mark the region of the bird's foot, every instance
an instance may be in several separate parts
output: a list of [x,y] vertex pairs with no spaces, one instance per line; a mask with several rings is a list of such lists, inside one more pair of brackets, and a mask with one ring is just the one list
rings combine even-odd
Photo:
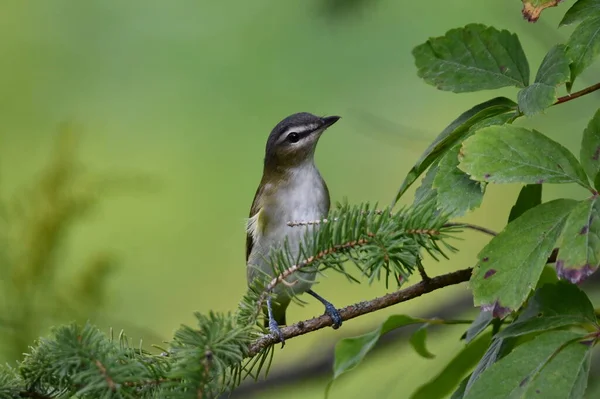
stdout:
[[329,315],[333,322],[332,327],[334,329],[338,329],[342,324],[342,318],[338,310],[330,303],[326,303],[325,305],[324,303],[325,309],[325,314]]
[[332,304],[316,293],[312,290],[305,291],[312,296],[317,299],[324,305],[325,309],[325,314],[331,317],[333,323],[332,326],[333,329],[338,329],[342,324],[342,318],[338,310]]
[[279,326],[275,320],[270,318],[269,323],[269,328],[272,336],[279,339],[279,342],[281,342],[281,348],[283,348],[285,344],[285,340],[282,332]]

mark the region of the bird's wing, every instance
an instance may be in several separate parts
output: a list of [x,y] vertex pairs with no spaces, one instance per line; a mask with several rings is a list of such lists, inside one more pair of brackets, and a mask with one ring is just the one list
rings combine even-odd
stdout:
[[257,190],[251,207],[246,229],[247,233],[246,244],[246,263],[253,248],[255,238],[259,230],[262,226],[259,225],[261,220],[260,220],[262,209],[259,199],[262,196],[258,195],[262,192],[262,184]]

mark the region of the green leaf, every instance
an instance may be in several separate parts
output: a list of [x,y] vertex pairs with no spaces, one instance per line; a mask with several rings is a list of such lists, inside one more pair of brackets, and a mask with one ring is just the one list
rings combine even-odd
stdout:
[[[591,119],[583,133],[580,155],[580,161],[583,168],[589,177],[593,179],[597,176],[600,171],[600,108]],[[596,190],[599,186],[595,184]]]
[[468,343],[472,341],[476,337],[489,326],[489,324],[493,321],[493,317],[491,311],[481,310],[477,317],[470,326],[466,333],[465,341]]
[[428,324],[425,324],[415,331],[411,337],[409,341],[411,345],[418,354],[423,357],[430,359],[436,356],[427,350],[426,346],[427,330]]
[[562,316],[553,316],[536,318],[517,323],[517,322],[511,324],[498,334],[498,338],[516,337],[534,332],[539,332],[546,331],[567,326],[578,325],[585,321],[579,316],[560,315]]
[[424,323],[424,319],[413,318],[405,315],[391,315],[378,329],[363,335],[355,337],[342,339],[336,344],[334,354],[333,381],[341,375],[357,366],[375,345],[379,339],[381,335],[398,328],[412,324]]
[[564,281],[559,281],[553,284],[547,284],[538,289],[530,299],[516,321],[519,322],[540,317],[567,316],[576,316],[581,318],[582,322],[592,323],[596,323],[595,310],[587,295],[575,285]]
[[567,45],[569,49],[568,54],[572,60],[571,69],[571,80],[567,87],[568,91],[577,77],[588,67],[592,64],[600,51],[600,16],[596,16],[592,18],[586,19],[577,27],[568,40]]
[[511,209],[508,220],[509,223],[514,220],[520,216],[525,212],[530,209],[536,206],[541,204],[542,200],[542,184],[531,184],[523,187],[520,192],[515,205]]
[[552,331],[539,335],[534,339],[519,346],[484,372],[475,382],[465,395],[465,399],[483,399],[528,398],[536,397],[543,398],[568,398],[571,393],[580,382],[580,374],[591,348],[576,341],[584,335],[569,331]]
[[480,206],[482,202],[485,188],[484,184],[470,179],[468,175],[458,169],[458,156],[461,145],[456,145],[439,160],[438,170],[433,183],[433,188],[437,190],[437,206],[453,217],[458,217],[463,215],[467,212]]
[[[478,378],[500,358],[503,353],[507,352],[507,347],[511,346],[507,342],[507,340],[499,339],[494,337],[491,343],[471,374],[467,382],[465,389],[465,395],[467,391],[468,392]],[[509,340],[514,342],[514,339]]]
[[570,80],[570,70],[569,66],[571,61],[567,54],[567,47],[562,44],[554,46],[547,54],[544,58],[538,70],[535,80],[533,84],[521,90],[518,94],[518,99],[519,109],[525,114],[529,116],[539,113],[553,104],[557,100],[556,87]]
[[466,376],[460,383],[458,387],[455,391],[450,398],[451,399],[463,399],[468,381],[470,376]]
[[437,205],[437,191],[433,187],[433,182],[437,173],[439,165],[435,164],[430,167],[425,176],[422,180],[421,184],[415,192],[415,197],[413,203],[413,207],[416,207],[418,205],[424,205],[431,202],[435,202]]
[[563,26],[583,21],[583,20],[594,17],[600,15],[600,0],[579,0],[568,10],[559,25],[559,26]]
[[459,168],[469,174],[475,180],[496,183],[525,183],[530,184],[553,183],[568,183],[575,182],[589,189],[588,179],[576,158],[564,147],[541,133],[510,125],[493,126],[482,129],[463,142]]
[[565,227],[561,237],[559,248],[560,248],[556,264],[557,275],[561,278],[577,284],[583,281],[597,270],[600,262],[600,206],[597,195],[580,202],[573,210],[567,219]]
[[446,365],[442,371],[428,382],[417,389],[410,397],[412,399],[435,399],[447,397],[458,385],[461,381],[476,364],[481,357],[485,352],[490,342],[491,336],[491,332],[481,336],[466,346]]
[[406,176],[395,198],[394,203],[398,202],[397,201],[425,170],[455,145],[467,136],[471,127],[483,120],[504,114],[513,114],[516,109],[516,104],[511,100],[504,97],[498,97],[480,104],[465,112],[444,129],[422,155]]
[[527,211],[508,225],[482,249],[478,256],[478,261],[470,281],[473,292],[475,305],[481,305],[483,310],[491,310],[495,317],[502,317],[512,310],[517,309],[525,300],[531,290],[535,287],[547,260],[561,232],[567,217],[578,202],[568,199],[558,199],[540,205]]
[[586,390],[588,382],[591,365],[592,351],[588,351],[580,369],[568,399],[577,399],[584,398],[584,394]]
[[529,77],[529,65],[517,35],[504,30],[500,31],[492,27],[487,27],[481,24],[470,24],[462,28],[449,30],[443,37],[430,38],[427,42],[414,48],[412,52],[418,69],[418,76],[422,78],[429,84],[435,86],[441,90],[452,91],[457,93],[493,89],[509,86],[524,87],[528,85]]

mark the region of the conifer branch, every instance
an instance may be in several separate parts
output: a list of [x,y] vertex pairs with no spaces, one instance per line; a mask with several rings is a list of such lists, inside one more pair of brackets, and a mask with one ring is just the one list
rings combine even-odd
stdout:
[[[367,301],[348,306],[339,310],[341,316],[343,321],[349,320],[393,305],[413,299],[422,295],[451,285],[455,285],[469,280],[472,272],[472,268],[468,268],[431,278],[429,280],[420,282],[407,288]],[[288,326],[281,329],[283,335],[286,340],[318,330],[332,325],[332,321],[330,317],[326,315],[317,317]],[[247,357],[253,357],[268,347],[274,345],[278,342],[278,337],[269,335],[258,339],[251,344],[247,353]]]

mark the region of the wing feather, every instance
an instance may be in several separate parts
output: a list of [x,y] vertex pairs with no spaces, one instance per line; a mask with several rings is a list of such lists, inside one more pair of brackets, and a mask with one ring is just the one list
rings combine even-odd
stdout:
[[260,202],[262,188],[262,184],[257,190],[250,210],[249,217],[246,230],[247,231],[246,244],[246,263],[252,250],[254,244],[254,240],[259,228],[259,221],[260,213],[262,209]]

